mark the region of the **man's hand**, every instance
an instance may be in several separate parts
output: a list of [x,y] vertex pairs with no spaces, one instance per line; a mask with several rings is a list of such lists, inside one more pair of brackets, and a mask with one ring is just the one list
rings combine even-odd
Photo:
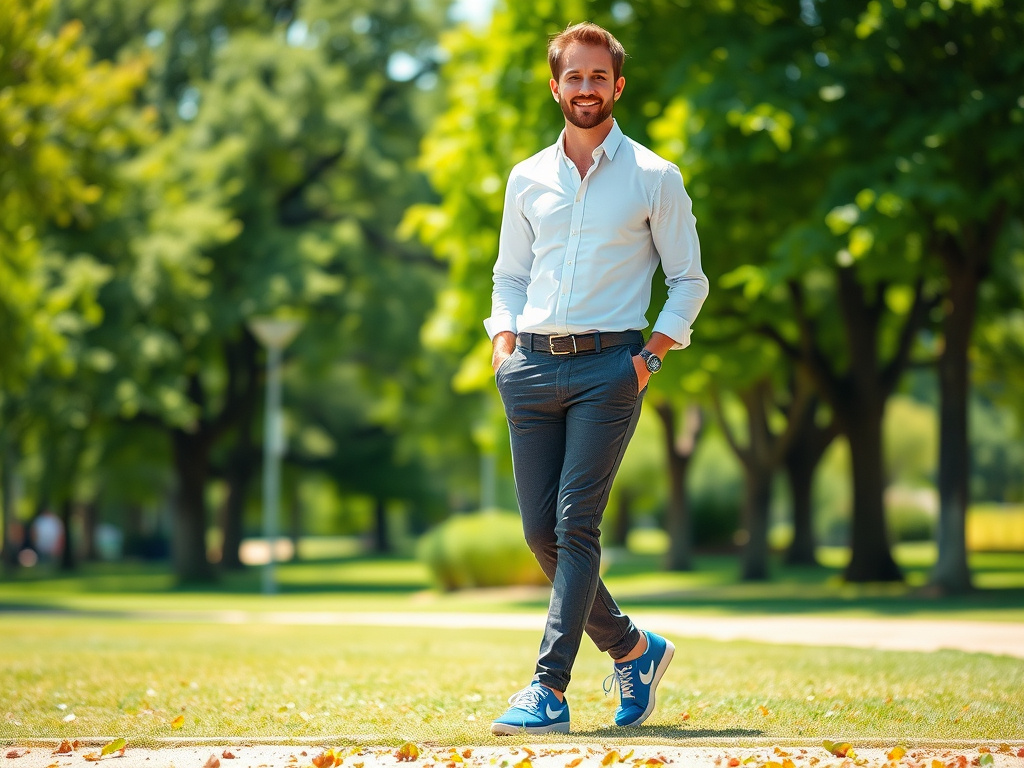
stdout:
[[[659,332],[653,332],[645,347],[662,360],[675,344],[675,341],[669,337]],[[646,362],[640,355],[635,355],[632,359],[633,364],[636,371],[639,387],[638,392],[643,390],[648,383],[652,375],[647,369]]]
[[510,331],[504,331],[495,335],[492,340],[493,349],[492,354],[492,370],[495,374],[503,362],[512,354],[515,349],[516,343],[516,335]]

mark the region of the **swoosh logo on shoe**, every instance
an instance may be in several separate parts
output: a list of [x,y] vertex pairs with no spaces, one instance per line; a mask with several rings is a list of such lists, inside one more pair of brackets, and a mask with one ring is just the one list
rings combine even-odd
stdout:
[[650,685],[653,679],[655,666],[653,659],[652,661],[649,670],[645,673],[641,671],[639,676],[641,681],[644,685]]
[[554,719],[558,717],[565,711],[564,706],[561,710],[554,711],[551,709],[550,704],[546,704],[546,715],[548,719]]

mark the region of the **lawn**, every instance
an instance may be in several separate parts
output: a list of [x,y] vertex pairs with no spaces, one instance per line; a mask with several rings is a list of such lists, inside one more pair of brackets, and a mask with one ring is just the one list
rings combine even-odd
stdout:
[[[311,742],[394,744],[404,742],[469,745],[495,743],[489,732],[489,720],[504,709],[506,697],[529,679],[539,638],[523,631],[332,628],[256,625],[167,624],[109,618],[20,614],[0,619],[0,742],[27,743],[33,738],[124,737],[137,746],[165,737],[293,738]],[[660,690],[658,711],[642,729],[607,729],[616,702],[602,694],[601,684],[611,664],[588,643],[584,644],[569,693],[574,734],[545,741],[702,743],[729,740],[762,744],[837,739],[892,746],[897,741],[922,744],[943,740],[1012,739],[1024,737],[1024,660],[948,651],[930,654],[683,640]]]

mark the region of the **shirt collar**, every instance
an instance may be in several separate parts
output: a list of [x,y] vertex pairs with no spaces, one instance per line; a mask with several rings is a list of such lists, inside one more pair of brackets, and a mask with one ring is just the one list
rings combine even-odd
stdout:
[[[611,130],[605,140],[594,151],[595,158],[602,152],[608,156],[609,160],[614,160],[614,156],[624,137],[624,136],[617,122],[613,117],[613,124]],[[557,151],[563,161],[571,163],[564,149],[565,130],[564,127],[556,143]]]

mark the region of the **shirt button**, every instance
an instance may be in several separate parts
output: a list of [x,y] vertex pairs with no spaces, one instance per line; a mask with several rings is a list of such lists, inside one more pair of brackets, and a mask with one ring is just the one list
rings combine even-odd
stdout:
[[573,230],[571,234],[574,236],[576,236],[578,234],[578,230]]

